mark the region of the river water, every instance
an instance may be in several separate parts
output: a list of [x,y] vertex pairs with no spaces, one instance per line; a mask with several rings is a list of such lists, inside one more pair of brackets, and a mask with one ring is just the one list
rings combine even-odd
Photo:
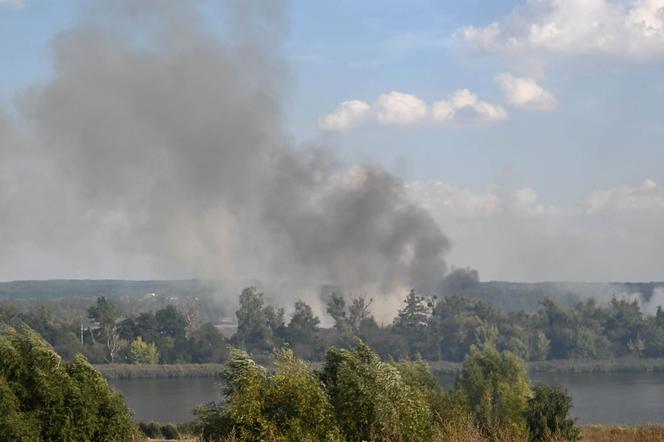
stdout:
[[[536,382],[559,383],[568,390],[572,397],[574,405],[572,413],[579,423],[624,424],[664,423],[664,373],[606,373],[604,374],[532,374],[531,379]],[[134,411],[136,418],[143,421],[180,422],[193,419],[191,410],[197,405],[219,399],[220,394],[214,378],[182,378],[178,379],[149,379],[113,380],[109,382],[123,394],[128,404]],[[442,377],[441,382],[447,386],[452,382],[452,377]]]

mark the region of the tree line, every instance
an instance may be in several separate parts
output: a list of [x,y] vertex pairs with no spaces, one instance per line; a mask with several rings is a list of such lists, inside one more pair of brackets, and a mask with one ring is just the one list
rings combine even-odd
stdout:
[[310,360],[323,360],[325,348],[333,345],[346,349],[359,338],[374,348],[381,357],[395,359],[420,357],[432,361],[452,361],[461,362],[472,347],[490,345],[501,351],[508,351],[527,361],[558,359],[604,359],[618,357],[664,357],[664,312],[660,306],[653,316],[643,314],[636,300],[614,299],[606,305],[600,305],[591,299],[566,309],[549,299],[542,300],[539,309],[532,313],[522,311],[505,313],[483,302],[456,295],[440,298],[423,296],[412,290],[406,297],[401,308],[391,324],[379,325],[371,313],[372,299],[358,297],[348,300],[338,294],[332,294],[325,308],[334,322],[331,329],[321,328],[319,318],[314,315],[310,306],[301,301],[296,302],[290,320],[286,323],[283,310],[264,304],[262,294],[256,288],[247,288],[240,295],[240,307],[237,313],[238,330],[232,340],[234,344],[253,353],[258,353],[286,345],[293,349],[297,355]]
[[327,300],[325,308],[332,326],[324,328],[310,305],[303,301],[295,302],[288,316],[284,308],[267,304],[262,293],[254,286],[243,290],[239,297],[236,334],[227,339],[212,322],[202,322],[196,310],[167,305],[156,310],[120,316],[115,304],[102,296],[89,309],[86,323],[62,318],[42,305],[22,312],[7,305],[0,307],[0,322],[21,321],[39,333],[66,359],[72,359],[76,353],[82,353],[93,363],[119,362],[128,363],[194,363],[223,362],[227,360],[229,346],[236,346],[259,358],[268,356],[276,348],[288,347],[299,357],[313,361],[323,361],[327,347],[349,348],[359,339],[371,346],[383,358],[399,359],[421,357],[427,360],[461,362],[472,347],[490,345],[501,351],[508,351],[527,361],[559,359],[603,359],[628,356],[637,357],[664,357],[664,313],[660,306],[655,315],[644,315],[636,300],[614,299],[604,306],[591,299],[568,309],[545,297],[534,312],[503,312],[482,301],[456,295],[438,298],[426,296],[410,291],[393,321],[385,325],[377,323],[372,313],[373,300],[363,297],[348,298],[332,293]]
[[0,323],[12,324],[23,323],[29,326],[50,343],[58,354],[70,361],[78,353],[85,355],[87,359],[94,363],[143,363],[156,364],[225,362],[228,354],[228,341],[218,329],[210,322],[200,324],[195,313],[178,309],[173,305],[121,318],[114,303],[102,296],[88,310],[88,319],[85,323],[74,320],[67,320],[54,315],[52,311],[42,306],[23,312],[8,307],[0,308]]

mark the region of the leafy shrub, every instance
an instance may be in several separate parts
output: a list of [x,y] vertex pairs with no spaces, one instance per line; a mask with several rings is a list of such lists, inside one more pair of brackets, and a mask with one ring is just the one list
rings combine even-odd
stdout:
[[225,386],[224,392],[228,399],[223,407],[214,403],[200,407],[194,411],[201,423],[203,439],[207,441],[220,440],[234,435],[238,440],[329,441],[338,440],[338,431],[335,425],[332,407],[320,381],[308,364],[295,358],[290,350],[283,350],[275,353],[276,371],[271,377],[243,351],[233,350],[229,361],[221,376]]
[[146,436],[150,438],[162,438],[161,429],[161,425],[155,422],[151,422],[147,423],[141,421],[138,425],[140,431]]
[[466,359],[455,390],[444,392],[424,360],[383,362],[369,347],[360,342],[352,349],[329,348],[321,372],[313,371],[306,362],[296,358],[291,350],[281,350],[274,353],[275,372],[270,374],[242,351],[232,349],[230,360],[221,375],[224,384],[225,404],[211,403],[194,410],[199,420],[192,426],[204,441],[346,441],[350,442],[369,441],[523,441],[529,434],[532,441],[548,440],[552,437],[576,440],[579,434],[574,422],[566,418],[571,404],[569,397],[559,388],[537,386],[533,397],[522,361],[510,352],[500,353],[490,346],[481,350],[474,348]]
[[490,346],[480,350],[473,347],[466,359],[458,381],[458,389],[465,399],[470,412],[479,428],[489,437],[497,433],[499,429],[508,431],[515,435],[524,433],[526,428],[524,416],[528,401],[532,394],[523,362],[513,354],[508,352],[500,353]]
[[139,336],[131,342],[129,350],[129,358],[132,363],[139,364],[156,364],[159,360],[159,354],[156,345],[153,343],[147,343]]
[[199,429],[191,423],[187,423],[175,425],[171,423],[165,424],[160,424],[160,423],[152,421],[148,423],[142,422],[138,424],[140,432],[147,437],[154,439],[161,438],[169,440],[180,439],[182,435],[190,435],[197,434]]
[[534,387],[534,396],[529,400],[525,415],[530,441],[547,441],[553,438],[564,438],[565,440],[574,441],[578,439],[580,435],[580,430],[576,425],[574,420],[568,418],[569,412],[572,406],[572,401],[570,396],[559,386],[548,386],[543,384],[539,384]]
[[396,367],[382,361],[369,347],[359,342],[354,349],[350,350],[332,348],[328,350],[322,374],[322,378],[334,408],[338,424],[347,441],[374,440],[398,440],[423,441],[431,439],[433,420],[432,412],[422,391],[407,384]]
[[2,399],[0,403],[0,440],[24,441],[41,440],[86,440],[129,441],[135,436],[135,430],[132,415],[121,398],[81,355],[75,356],[72,362],[63,361],[42,338],[27,326],[22,325],[17,327],[0,326],[0,391]]
[[411,388],[419,390],[426,400],[432,412],[438,420],[445,414],[445,410],[449,405],[446,401],[442,387],[432,372],[428,363],[420,358],[413,361],[401,361],[392,363],[399,371],[404,382]]
[[166,424],[161,427],[161,434],[164,439],[170,440],[179,439],[180,435],[178,430],[176,426],[172,424]]

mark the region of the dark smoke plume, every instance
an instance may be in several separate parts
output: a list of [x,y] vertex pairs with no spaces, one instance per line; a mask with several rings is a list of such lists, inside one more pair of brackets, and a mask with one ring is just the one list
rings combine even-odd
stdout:
[[[125,0],[94,4],[80,24],[58,36],[54,43],[54,78],[21,94],[18,101],[39,157],[48,159],[58,188],[85,208],[85,213],[67,213],[67,218],[85,218],[88,227],[102,225],[111,231],[114,249],[147,256],[158,277],[255,277],[350,285],[385,291],[412,286],[427,291],[436,289],[447,267],[443,257],[450,245],[432,218],[405,196],[403,183],[396,177],[373,165],[345,169],[327,149],[296,146],[282,124],[282,104],[292,80],[279,52],[286,29],[282,2],[241,1],[218,8],[226,19],[220,31],[211,29],[194,2]],[[86,229],[73,222],[82,241],[86,241]],[[59,229],[70,229],[66,220]]]

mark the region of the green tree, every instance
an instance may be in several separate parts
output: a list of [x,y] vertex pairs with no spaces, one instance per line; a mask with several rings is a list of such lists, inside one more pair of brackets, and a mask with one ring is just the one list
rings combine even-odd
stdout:
[[285,312],[283,308],[277,308],[271,305],[267,305],[263,310],[272,338],[272,347],[279,347],[283,345],[283,342],[286,336]]
[[285,441],[335,441],[340,440],[333,413],[333,409],[318,377],[304,361],[296,359],[290,350],[282,350],[275,353],[276,372],[270,377],[263,367],[258,366],[244,351],[232,350],[229,362],[221,375],[223,382],[226,402],[223,407],[215,404],[208,405],[195,410],[202,424],[204,440],[217,440],[234,435],[239,441],[271,440]]
[[664,327],[664,311],[662,308],[662,306],[658,306],[656,312],[655,318],[656,322],[657,327]]
[[40,434],[40,427],[39,422],[36,417],[27,412],[21,410],[21,404],[13,390],[4,376],[0,376],[0,441],[11,441],[18,442],[39,440]]
[[270,387],[266,395],[265,414],[272,430],[278,435],[289,441],[335,441],[340,440],[340,433],[336,426],[334,411],[327,394],[319,378],[304,361],[295,358],[291,350],[280,350],[275,355],[276,372],[270,379]]
[[344,336],[351,333],[351,329],[348,317],[346,311],[346,304],[344,298],[336,293],[332,293],[331,297],[327,304],[327,313],[333,318],[335,330],[337,331],[338,336]]
[[153,343],[146,343],[140,336],[130,343],[129,355],[130,361],[135,364],[156,364],[159,360],[159,354],[156,345]]
[[570,396],[559,386],[548,386],[544,384],[539,384],[534,387],[534,393],[533,398],[529,399],[525,415],[529,436],[529,441],[546,441],[563,439],[569,441],[576,441],[580,435],[580,430],[573,419],[569,419],[569,413],[572,406],[572,401]]
[[132,416],[122,399],[80,354],[71,362],[63,361],[39,335],[26,326],[13,327],[3,326],[0,330],[0,409],[0,441],[28,441],[41,440],[58,441],[81,440],[128,441],[136,434]]
[[410,387],[403,379],[400,372],[395,366],[382,362],[370,348],[361,342],[353,350],[331,348],[327,351],[322,375],[322,379],[335,411],[337,422],[346,440],[351,441],[375,440],[379,441],[398,440],[426,441],[431,439],[434,419],[426,398],[420,389]]
[[615,345],[615,352],[619,355],[625,355],[630,353],[637,354],[643,349],[639,345],[635,345],[640,339],[641,329],[643,325],[642,314],[637,300],[630,301],[623,299],[619,299],[612,299],[609,311],[609,317],[606,325],[607,335],[608,339]]
[[287,328],[286,333],[287,339],[296,354],[307,359],[312,359],[319,344],[319,330],[318,326],[320,322],[319,318],[314,315],[310,306],[302,301],[295,302],[295,309]]
[[158,333],[158,337],[156,343],[163,363],[174,363],[188,359],[186,331],[187,323],[185,316],[173,305],[169,305],[155,312],[155,321]]
[[432,372],[428,363],[420,358],[413,361],[407,360],[392,363],[399,371],[404,382],[411,388],[419,390],[428,403],[433,414],[440,423],[440,418],[445,414],[447,405],[444,392],[439,382]]
[[461,296],[453,295],[442,299],[434,305],[429,331],[431,343],[425,354],[430,358],[457,361],[462,361],[473,346],[483,346],[489,344],[494,344],[498,335],[497,316],[493,309],[480,302],[473,302]]
[[88,309],[88,313],[91,318],[99,324],[106,351],[106,355],[108,362],[114,362],[115,357],[121,345],[120,337],[117,331],[116,323],[117,319],[116,306],[102,296],[97,298],[96,304]]
[[363,296],[359,296],[354,298],[348,308],[348,322],[354,334],[357,335],[363,322],[371,318],[371,316],[369,308],[373,301],[372,297],[368,301]]
[[461,373],[457,382],[459,391],[463,394],[476,423],[485,434],[490,437],[501,429],[506,430],[513,434],[522,434],[525,430],[525,424],[524,413],[532,393],[528,383],[528,378],[522,361],[514,355],[508,352],[500,353],[489,345],[481,351],[474,346],[465,361]]
[[264,307],[263,294],[254,287],[250,287],[243,290],[240,296],[240,307],[236,313],[238,321],[238,328],[234,338],[236,344],[243,348],[266,351],[273,349],[272,330]]
[[431,302],[424,297],[417,294],[415,290],[411,290],[404,301],[404,306],[399,312],[393,323],[394,329],[397,333],[405,337],[410,348],[411,356],[422,353],[425,349],[427,342],[428,327],[431,314]]
[[193,331],[189,339],[189,343],[191,358],[191,362],[196,363],[200,363],[213,362],[217,363],[226,361],[228,357],[228,349],[229,343],[220,331],[212,323],[206,323],[199,328]]

